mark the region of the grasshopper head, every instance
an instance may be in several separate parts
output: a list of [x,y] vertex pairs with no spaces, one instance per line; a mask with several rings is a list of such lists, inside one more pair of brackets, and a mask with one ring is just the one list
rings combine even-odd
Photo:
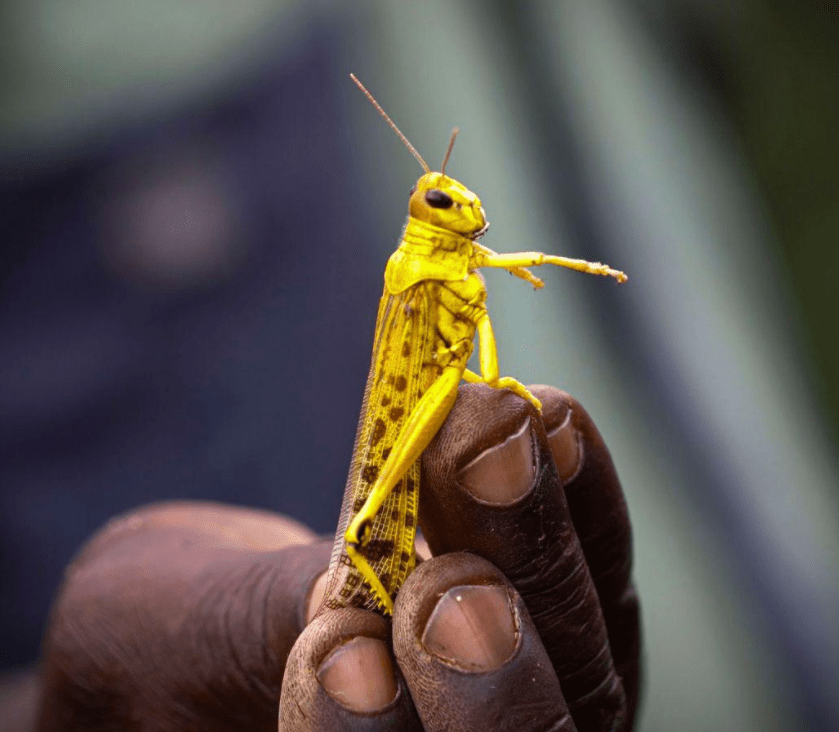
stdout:
[[409,202],[409,216],[473,239],[483,234],[488,227],[484,210],[477,195],[453,178],[438,172],[429,172],[421,176],[412,190]]
[[453,130],[440,172],[432,172],[426,162],[361,82],[351,73],[350,77],[377,110],[424,169],[425,174],[421,176],[412,190],[409,202],[409,213],[412,218],[442,228],[470,239],[475,239],[484,233],[489,226],[479,198],[461,183],[444,174],[458,131],[457,127]]

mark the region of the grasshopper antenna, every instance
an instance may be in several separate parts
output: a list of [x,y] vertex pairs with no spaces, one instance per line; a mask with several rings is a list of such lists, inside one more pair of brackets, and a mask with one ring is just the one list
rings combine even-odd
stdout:
[[455,140],[460,131],[458,127],[455,127],[452,132],[446,153],[441,166],[441,176],[445,176],[445,169],[451,154]]
[[394,131],[403,143],[418,161],[426,173],[432,172],[426,162],[395,124],[371,94],[352,72],[350,77]]

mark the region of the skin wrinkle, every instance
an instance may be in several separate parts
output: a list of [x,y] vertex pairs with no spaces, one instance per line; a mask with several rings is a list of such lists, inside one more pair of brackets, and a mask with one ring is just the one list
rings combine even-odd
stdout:
[[277,653],[276,645],[272,638],[272,631],[277,622],[271,611],[273,598],[274,576],[270,568],[266,568],[262,576],[262,582],[265,586],[263,591],[261,607],[261,618],[257,617],[261,632],[262,644],[261,642],[263,668],[269,669],[284,666],[284,659],[280,659]]
[[[600,646],[590,644],[574,654],[567,644],[545,644],[548,653],[564,653],[559,662],[555,661],[554,665],[563,682],[563,687],[573,711],[573,705],[590,693],[592,679],[612,675],[612,660],[608,642],[604,637]],[[593,623],[577,621],[569,624],[568,629],[582,636],[593,630]]]
[[[572,553],[564,550],[555,561],[546,560],[539,575],[524,573],[513,578],[520,591],[527,596],[530,608],[537,607],[537,611],[531,610],[531,615],[542,621],[558,624],[569,619],[577,611],[584,610],[585,602],[590,601],[589,590],[585,583],[586,567],[579,563],[572,563],[574,556],[567,556]],[[562,578],[557,582],[556,576]]]
[[[133,658],[143,648],[135,646],[138,635],[123,640],[118,626],[113,621],[111,603],[102,602],[96,595],[85,602],[86,597],[76,598],[89,612],[73,613],[64,602],[56,620],[57,629],[54,643],[63,653],[68,662],[64,668],[69,675],[78,668],[78,659],[85,659],[87,663],[79,677],[84,678],[88,673],[93,677],[103,677],[112,685],[126,684],[131,682],[126,670],[131,668]],[[95,682],[91,682],[89,691],[95,691]],[[95,610],[90,606],[94,604],[100,607]]]
[[234,643],[231,633],[233,604],[232,600],[235,596],[235,586],[231,586],[231,576],[224,574],[220,581],[212,574],[213,583],[202,594],[197,603],[197,609],[192,626],[196,631],[196,636],[205,638],[203,645],[204,655],[209,661],[207,666],[225,668],[226,681],[244,674],[237,653],[233,650]]
[[[287,654],[293,640],[290,636],[283,645],[276,637],[276,613],[269,609],[277,606],[275,591],[279,589],[283,598],[287,592],[287,586],[278,587],[275,575],[276,560],[268,553],[255,568],[255,574],[248,573],[241,580],[245,595],[231,598],[232,607],[245,611],[237,620],[227,625],[228,637],[233,639],[238,632],[240,637],[237,641],[240,647],[249,647],[252,652],[252,659],[239,660],[241,666],[251,678],[276,679],[274,686],[263,685],[262,692],[266,703],[273,709],[279,694],[279,686],[285,659],[277,655],[278,646],[285,645]],[[261,616],[254,610],[261,605],[265,608]],[[253,661],[262,660],[261,668],[255,668]],[[290,628],[290,635],[295,635],[299,628]],[[296,602],[293,609],[300,611],[300,603]],[[262,603],[256,602],[260,593],[263,598]],[[296,596],[303,596],[302,588]],[[326,543],[322,549],[329,550]],[[299,611],[293,617],[299,618]],[[262,636],[256,630],[262,630]]]
[[[545,606],[543,613],[538,614],[540,619],[554,618],[554,622],[559,623],[581,607],[589,598],[584,575],[587,574],[587,568],[579,559],[578,549],[579,545],[575,536],[565,536],[571,534],[566,521],[558,525],[557,534],[564,537],[565,541],[556,541],[548,552],[534,553],[531,562],[520,564],[516,571],[508,575],[528,598],[530,603],[540,605],[543,601]],[[557,603],[557,596],[562,599]],[[531,610],[531,615],[538,615]]]
[[[236,684],[242,688],[250,688],[258,693],[265,700],[269,699],[270,691],[261,679],[257,680],[254,674],[249,673],[251,664],[240,654],[239,649],[242,642],[240,628],[243,620],[249,625],[250,608],[253,608],[252,600],[257,591],[257,584],[254,579],[259,573],[259,566],[253,566],[237,579],[236,585],[220,583],[220,594],[226,602],[225,609],[221,616],[223,621],[222,636],[225,640],[227,660],[236,672]],[[245,595],[243,604],[240,592]],[[257,648],[261,649],[259,643]]]
[[570,585],[570,592],[559,602],[552,602],[548,593],[544,592],[541,597],[534,595],[528,595],[531,605],[540,606],[541,612],[532,614],[543,626],[549,628],[554,625],[567,627],[571,627],[578,632],[587,624],[591,623],[587,610],[591,598],[587,588],[571,581],[570,577],[555,588],[552,594],[562,596],[562,590],[566,585]]
[[545,732],[567,732],[567,730],[574,729],[573,725],[573,721],[570,714],[566,712],[549,727],[545,729]]
[[[285,638],[277,629],[276,617],[297,617],[294,611],[299,608],[300,600],[276,574],[280,554],[286,558],[287,576],[295,577],[302,573],[294,571],[312,550],[301,547],[291,547],[281,552],[261,554],[255,566],[241,574],[239,567],[253,561],[252,557],[240,557],[240,561],[232,562],[228,572],[219,572],[217,566],[206,569],[215,587],[206,596],[209,623],[196,619],[196,628],[214,648],[206,649],[198,658],[218,659],[199,671],[204,676],[203,688],[211,693],[203,695],[204,705],[199,705],[200,717],[206,718],[209,714],[221,719],[229,718],[229,709],[219,710],[216,699],[229,698],[231,687],[245,698],[251,698],[251,709],[247,719],[231,720],[234,729],[252,725],[256,719],[266,729],[276,725],[276,705],[280,690],[280,682],[285,660],[296,634],[295,628],[285,629]],[[224,623],[214,631],[212,621],[213,603],[227,603]],[[313,578],[326,560],[328,546],[324,544],[319,551],[324,555],[320,563],[302,574]],[[225,642],[248,650],[241,656],[231,649],[227,654],[218,652]],[[248,678],[263,680],[256,687],[243,680]],[[252,707],[254,698],[262,700],[257,708]],[[231,657],[238,659],[235,667],[228,664]],[[220,632],[224,642],[213,642]],[[221,684],[213,684],[213,677],[219,677]],[[260,607],[272,608],[260,614]],[[237,669],[237,674],[230,674],[231,668]],[[288,606],[284,612],[283,603]]]
[[[261,640],[255,644],[261,661],[262,669],[276,668],[278,660],[273,652],[266,633],[271,614],[269,610],[270,588],[270,580],[272,576],[273,567],[267,564],[260,567],[257,573],[258,581],[254,581],[249,591],[246,583],[242,583],[246,596],[245,606],[248,618],[247,627],[248,632],[252,628],[261,632],[248,633],[249,637]],[[259,691],[265,699],[273,702],[277,699],[279,691],[278,686],[270,686],[263,679],[271,678],[270,675],[255,674],[250,672],[251,686]],[[242,661],[235,650],[233,652],[245,672],[249,673],[248,663]],[[236,629],[231,628],[231,640]],[[258,607],[262,607],[262,612],[257,612]]]
[[[558,709],[554,699],[541,699],[539,700],[514,702],[514,711],[511,711],[510,707],[506,707],[501,717],[513,716],[525,722],[535,720],[539,720],[540,725],[539,729],[550,730],[568,730],[573,722],[568,711]],[[530,732],[530,726],[525,728]]]
[[[584,693],[580,693],[575,699],[575,704],[581,704],[587,699],[592,698],[597,694],[597,690],[601,688],[610,688],[619,682],[618,677],[613,673],[608,673],[608,669],[612,664],[611,652],[607,641],[603,643],[584,663],[571,671],[564,678],[572,681],[577,681],[582,685],[588,683],[589,679],[597,677],[603,678],[597,685]],[[585,626],[579,630],[584,633]]]
[[[196,700],[193,712],[198,719],[211,715],[217,719],[230,719],[230,709],[220,701],[234,689],[238,695],[260,701],[263,719],[267,716],[279,692],[279,682],[273,690],[263,681],[256,682],[259,670],[253,661],[261,655],[261,643],[254,638],[250,608],[255,587],[249,588],[248,582],[260,573],[260,565],[246,566],[245,574],[240,574],[242,563],[234,560],[226,572],[217,573],[211,569],[207,569],[203,579],[210,579],[209,587],[202,593],[192,627],[199,652],[195,657],[204,660],[196,671],[201,680],[195,685],[192,698]],[[248,649],[241,654],[237,648]]]
[[[623,512],[601,512],[599,516],[588,518],[585,523],[578,527],[578,532],[583,533],[584,538],[581,543],[593,575],[599,576],[605,570],[614,571],[619,566],[623,566],[626,572],[620,579],[620,590],[629,580],[632,565],[631,552],[631,539],[628,529],[624,532],[619,528],[624,522],[625,508]],[[608,591],[612,589],[609,585],[603,585],[601,591]],[[575,506],[573,500],[569,500],[569,506]],[[582,523],[578,518],[577,525]]]
[[[92,622],[95,618],[87,603],[81,603],[88,611],[75,616],[69,609],[69,603],[80,600],[78,591],[63,598],[57,607],[54,620],[55,631],[47,641],[54,661],[44,675],[46,686],[55,690],[56,697],[65,700],[65,707],[73,719],[84,720],[95,729],[104,719],[128,719],[132,711],[126,700],[137,697],[133,678],[126,671],[131,668],[141,648],[130,648],[138,637],[130,637],[128,645],[119,641],[119,633],[115,633],[113,624]],[[92,653],[93,648],[103,649],[99,654]],[[45,712],[45,719],[50,719],[50,709]],[[83,585],[81,595],[88,588]],[[97,635],[103,640],[96,641]]]
[[613,516],[606,515],[602,516],[602,528],[592,536],[586,536],[585,542],[581,541],[584,552],[588,556],[598,556],[592,563],[595,568],[602,567],[602,571],[615,570],[619,568],[624,569],[625,573],[621,578],[624,585],[628,582],[632,565],[631,555],[626,548],[632,544],[627,537],[616,535],[607,528]]
[[[615,677],[607,639],[604,633],[585,631],[592,628],[592,605],[596,606],[593,583],[587,582],[588,567],[580,560],[576,535],[559,540],[554,546],[563,546],[553,566],[547,569],[542,577],[518,578],[514,580],[527,600],[534,621],[543,634],[547,651],[559,673],[572,716],[591,694],[590,686],[592,679]],[[568,632],[597,641],[597,647],[590,644],[578,645],[576,654],[564,640]],[[565,633],[554,638],[552,628],[562,628]],[[606,688],[602,681],[597,688]],[[562,578],[557,584],[556,577]]]
[[624,729],[628,722],[627,715],[624,709],[618,707],[610,708],[603,706],[603,699],[615,698],[620,690],[621,680],[613,674],[610,678],[604,678],[603,682],[586,696],[579,699],[571,713],[580,716],[580,710],[585,710],[586,715],[593,720],[600,720],[591,728],[596,729],[606,729],[615,730]]
[[[603,681],[588,694],[578,700],[578,704],[585,704],[591,702],[599,703],[599,699],[603,696],[602,692],[604,688],[610,688],[620,683],[619,679],[614,676],[603,678]],[[607,654],[609,649],[604,649]]]

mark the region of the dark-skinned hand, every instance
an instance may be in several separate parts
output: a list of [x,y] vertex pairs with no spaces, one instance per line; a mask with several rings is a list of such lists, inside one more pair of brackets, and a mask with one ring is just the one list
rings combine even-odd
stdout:
[[92,540],[68,570],[46,634],[39,720],[40,730],[255,731],[277,729],[289,732],[348,730],[517,730],[631,730],[639,694],[639,609],[630,579],[630,529],[625,502],[608,451],[587,413],[569,396],[551,387],[532,388],[544,404],[542,416],[514,394],[481,386],[464,386],[449,418],[423,456],[420,523],[434,557],[422,563],[400,589],[392,621],[355,608],[314,614],[331,545],[289,519],[267,513],[218,505],[181,503],[146,507],[111,523]]

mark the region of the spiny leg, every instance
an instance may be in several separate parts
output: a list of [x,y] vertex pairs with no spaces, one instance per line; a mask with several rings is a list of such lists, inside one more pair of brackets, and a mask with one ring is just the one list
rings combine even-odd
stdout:
[[510,267],[507,271],[515,276],[528,282],[533,285],[534,289],[537,290],[544,287],[544,282],[527,269],[523,267]]
[[451,410],[457,395],[457,388],[462,375],[462,366],[454,364],[446,367],[419,401],[409,415],[398,436],[385,463],[364,504],[350,523],[345,533],[347,553],[363,577],[370,585],[385,611],[392,614],[392,601],[372,567],[358,550],[368,543],[375,518],[383,503],[430,442]]
[[478,266],[485,266],[503,268],[511,271],[524,267],[551,264],[568,268],[587,273],[613,277],[619,282],[626,282],[628,278],[624,272],[612,268],[602,263],[545,254],[540,252],[520,252],[516,253],[493,253],[482,256]]

